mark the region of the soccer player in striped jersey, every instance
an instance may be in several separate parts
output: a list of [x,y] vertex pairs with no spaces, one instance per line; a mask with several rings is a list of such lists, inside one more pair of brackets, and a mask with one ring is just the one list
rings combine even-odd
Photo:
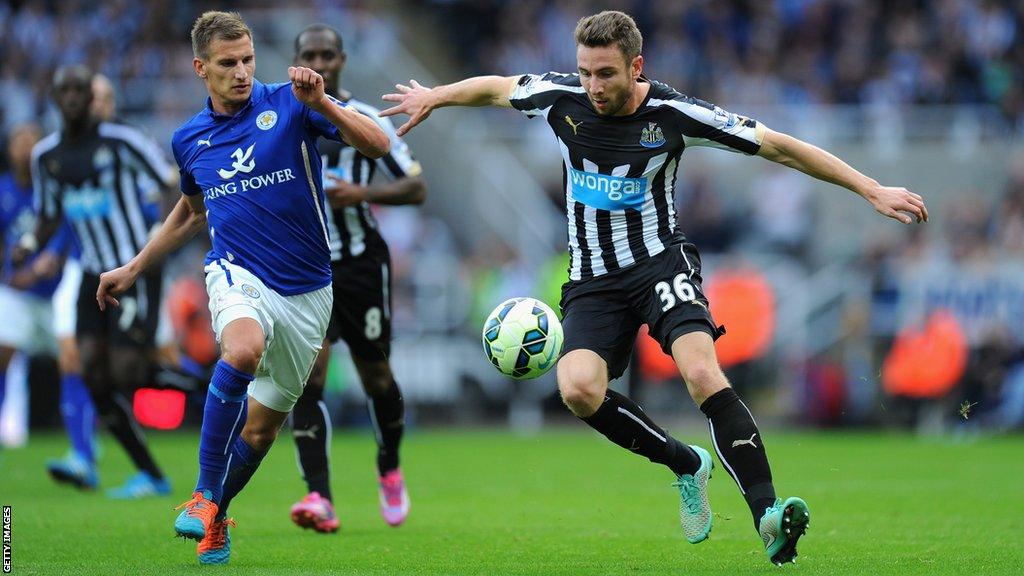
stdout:
[[[391,138],[391,152],[375,160],[342,143],[322,138],[318,142],[323,163],[325,193],[331,209],[327,211],[333,276],[334,305],[325,343],[303,392],[293,411],[293,432],[300,466],[309,494],[290,509],[293,521],[300,526],[322,532],[335,532],[340,525],[332,504],[328,457],[331,422],[323,399],[324,381],[330,357],[330,345],[342,338],[347,344],[365,391],[378,448],[376,460],[381,514],[389,525],[400,526],[408,514],[410,502],[399,462],[399,447],[404,427],[404,402],[389,363],[391,333],[390,254],[369,207],[370,203],[394,205],[421,204],[427,195],[419,163],[413,158],[406,144],[395,136],[391,122],[378,116],[379,110],[352,97],[350,93],[338,86],[346,59],[340,32],[325,24],[314,24],[301,31],[295,39],[294,65],[309,67],[324,77],[325,91],[377,122]],[[378,173],[386,177],[388,182],[376,182]]]
[[368,157],[377,158],[388,152],[389,138],[374,121],[324,93],[323,78],[307,67],[289,67],[290,83],[264,84],[255,79],[255,56],[251,30],[237,13],[209,11],[197,18],[192,28],[193,68],[209,92],[205,107],[175,131],[171,144],[179,167],[182,196],[163,225],[133,260],[103,275],[95,297],[101,308],[118,305],[117,296],[127,291],[144,272],[205,228],[212,242],[205,268],[213,325],[222,349],[208,388],[199,445],[199,475],[194,492],[173,524],[177,535],[198,540],[196,552],[201,564],[225,564],[230,557],[228,505],[253,476],[301,393],[325,338],[332,302],[330,258],[317,138],[344,140]]
[[646,323],[652,335],[673,358],[693,400],[707,417],[714,449],[746,499],[769,560],[777,565],[795,559],[797,542],[810,520],[807,506],[801,498],[777,499],[764,443],[750,412],[727,381],[718,364],[713,343],[723,332],[713,321],[702,291],[700,256],[677,227],[673,207],[674,182],[680,157],[686,147],[708,146],[765,158],[846,188],[866,199],[879,213],[907,224],[928,220],[923,198],[903,188],[883,186],[828,152],[643,76],[642,37],[632,18],[623,12],[607,11],[581,19],[575,31],[578,73],[479,77],[431,89],[414,82],[383,98],[397,104],[383,115],[408,114],[410,119],[397,131],[400,136],[426,118],[433,109],[445,106],[498,106],[516,109],[531,117],[543,117],[554,132],[562,154],[571,265],[561,300],[566,343],[556,371],[562,399],[575,415],[620,446],[669,467],[676,475],[681,498],[680,515],[687,540],[698,543],[709,535],[713,521],[705,489],[713,463],[708,451],[676,441],[629,398],[608,389],[608,381],[623,374],[640,324]]
[[[65,220],[70,225],[80,250],[83,272],[77,302],[76,337],[84,379],[101,420],[126,451],[138,471],[125,485],[110,492],[111,496],[128,498],[167,494],[171,488],[149,450],[144,436],[132,413],[128,393],[137,386],[147,383],[152,369],[151,356],[160,300],[161,275],[159,269],[152,270],[126,298],[126,305],[118,314],[98,311],[93,298],[102,270],[126,263],[145,242],[160,216],[160,193],[173,187],[177,177],[158,146],[140,131],[123,123],[99,121],[90,114],[92,73],[82,65],[59,68],[54,77],[54,96],[63,119],[63,129],[42,139],[33,150],[33,178],[39,221],[35,232],[23,236],[16,259],[20,260],[44,244]],[[155,190],[151,182],[161,183]]]

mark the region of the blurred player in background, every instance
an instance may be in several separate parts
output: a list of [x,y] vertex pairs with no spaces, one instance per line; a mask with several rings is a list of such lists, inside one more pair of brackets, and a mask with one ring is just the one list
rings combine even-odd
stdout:
[[[170,317],[168,296],[173,278],[164,277],[160,309],[155,338],[156,349],[154,350],[155,370],[152,378],[154,386],[172,388],[187,392],[200,390],[208,383],[210,369],[184,352],[176,339],[174,327]],[[91,108],[93,116],[102,121],[118,121],[117,95],[113,84],[105,75],[97,73],[92,80],[93,100]],[[161,217],[165,216],[173,207],[172,195],[161,195]],[[140,185],[152,188],[157,193],[161,185],[142,173],[140,177]],[[77,265],[75,261],[69,260],[68,266]]]
[[[334,304],[326,339],[305,388],[293,411],[293,432],[301,469],[310,494],[291,508],[292,520],[301,527],[334,533],[340,526],[332,505],[328,457],[331,423],[323,395],[331,345],[340,339],[346,342],[364,389],[378,446],[376,461],[381,513],[388,525],[399,526],[408,514],[410,501],[399,465],[399,447],[404,427],[404,401],[389,364],[391,332],[391,271],[389,249],[370,210],[370,203],[394,205],[422,204],[427,194],[419,163],[414,160],[406,144],[396,137],[391,121],[378,117],[379,110],[355,99],[338,84],[347,59],[340,32],[323,24],[313,24],[298,34],[295,40],[294,64],[311,68],[323,77],[326,92],[372,119],[391,137],[391,152],[375,160],[342,143],[320,137],[319,145],[324,171],[324,191],[331,209],[327,211],[333,278]],[[375,183],[374,176],[381,173],[389,180],[385,183]]]
[[228,505],[254,474],[300,395],[323,343],[332,306],[330,256],[317,139],[323,137],[346,141],[363,154],[376,159],[388,151],[388,137],[375,122],[325,94],[322,77],[307,68],[289,67],[290,83],[266,85],[256,80],[252,32],[238,14],[210,11],[197,18],[191,31],[194,72],[202,79],[209,95],[206,107],[176,130],[171,143],[181,175],[181,198],[161,228],[130,261],[103,274],[95,296],[101,309],[126,304],[117,300],[163,258],[206,228],[213,245],[206,258],[207,286],[215,332],[221,344],[221,355],[208,388],[199,446],[199,476],[194,493],[174,523],[177,535],[198,540],[197,554],[202,564],[224,564],[230,560]]
[[[22,236],[33,231],[36,221],[33,200],[31,172],[31,151],[42,135],[36,124],[24,124],[14,128],[9,136],[8,153],[11,171],[0,177],[0,236],[2,240],[3,259],[0,280],[0,307],[4,314],[4,321],[0,323],[0,406],[2,406],[9,365],[17,352],[29,355],[55,351],[55,335],[61,322],[55,317],[51,300],[61,280],[61,269],[71,247],[69,232],[64,226],[36,257],[17,266],[12,266],[11,259]],[[61,408],[72,444],[72,451],[68,458],[75,463],[92,462],[92,406],[80,375],[65,373],[62,354]],[[75,478],[81,487],[92,488],[96,486],[96,476],[90,465],[79,465],[82,473]],[[25,389],[27,382],[27,363],[22,369],[10,371],[11,387]],[[76,422],[76,416],[81,416],[84,422]]]
[[801,498],[777,499],[764,443],[752,416],[719,367],[713,343],[725,330],[715,324],[702,291],[700,257],[695,247],[687,241],[675,223],[673,188],[680,156],[687,146],[709,146],[766,158],[858,193],[882,214],[907,224],[928,219],[922,198],[902,188],[885,187],[821,149],[648,79],[643,74],[642,37],[632,18],[622,12],[608,11],[581,19],[575,31],[578,73],[479,77],[431,89],[414,82],[383,98],[399,104],[382,114],[406,113],[411,117],[397,132],[401,136],[439,107],[491,105],[517,109],[530,117],[543,116],[555,134],[563,157],[571,264],[561,301],[566,342],[556,372],[562,399],[576,416],[620,446],[673,470],[681,497],[680,514],[686,538],[694,544],[708,538],[713,522],[706,489],[713,462],[706,449],[681,443],[660,427],[632,400],[608,388],[608,382],[624,373],[639,327],[646,322],[651,334],[673,358],[693,400],[707,417],[714,449],[745,497],[769,560],[777,565],[796,559],[796,544],[809,522],[809,508]]
[[142,245],[159,218],[159,193],[145,182],[160,182],[162,191],[175,184],[176,176],[157,145],[139,130],[117,122],[101,122],[91,115],[93,73],[83,66],[65,66],[54,74],[54,95],[63,120],[62,130],[41,140],[33,151],[33,177],[39,220],[34,233],[23,234],[14,258],[16,263],[43,246],[66,219],[80,247],[83,272],[77,299],[76,337],[83,375],[101,420],[126,451],[138,471],[121,487],[111,491],[111,496],[129,498],[170,493],[170,486],[149,450],[144,436],[133,416],[129,398],[134,388],[147,383],[152,373],[151,354],[161,296],[161,273],[154,269],[125,300],[125,306],[117,313],[98,310],[93,299],[102,270],[127,262]]

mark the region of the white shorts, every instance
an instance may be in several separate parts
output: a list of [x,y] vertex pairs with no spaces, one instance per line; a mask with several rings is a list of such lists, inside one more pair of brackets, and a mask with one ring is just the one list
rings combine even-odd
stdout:
[[7,285],[0,285],[0,309],[2,313],[0,320],[0,344],[31,354],[56,351],[56,344],[53,328],[54,323],[52,303],[49,299],[15,289]]
[[301,295],[283,296],[272,290],[247,270],[223,260],[219,260],[206,265],[206,282],[214,332],[219,343],[224,329],[230,322],[242,318],[250,318],[260,323],[265,335],[265,350],[247,394],[267,407],[282,412],[290,412],[301,394],[312,369],[314,361],[323,344],[332,308],[333,294],[330,286]]
[[82,269],[80,264],[77,260],[68,258],[65,263],[62,278],[52,298],[53,306],[53,331],[57,339],[71,338],[75,336],[77,312],[77,301],[82,278]]

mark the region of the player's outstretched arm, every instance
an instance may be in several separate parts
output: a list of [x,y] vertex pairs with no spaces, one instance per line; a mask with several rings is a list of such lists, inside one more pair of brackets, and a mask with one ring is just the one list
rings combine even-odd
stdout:
[[906,224],[912,223],[915,217],[917,222],[927,222],[928,212],[921,196],[901,187],[882,186],[876,181],[858,171],[831,153],[784,133],[769,130],[765,134],[758,155],[773,161],[801,171],[817,179],[838,185],[853,191],[870,202],[877,212]]
[[508,77],[496,76],[483,76],[466,79],[453,84],[429,88],[423,86],[413,79],[409,86],[396,84],[397,93],[384,94],[381,99],[398,104],[381,112],[380,116],[390,116],[400,114],[406,114],[411,118],[397,130],[398,136],[402,136],[429,116],[433,109],[448,106],[488,106],[511,107],[509,97],[515,84],[521,76]]
[[324,90],[323,78],[311,69],[303,67],[289,67],[288,71],[293,93],[301,103],[328,119],[338,130],[343,139],[365,156],[374,159],[381,157],[389,151],[390,143],[388,136],[373,120],[356,111],[342,108],[334,104],[327,96]]
[[401,178],[392,182],[363,186],[352,184],[328,174],[325,177],[325,194],[330,205],[334,208],[340,208],[357,205],[365,201],[373,204],[392,205],[420,205],[426,200],[426,183],[420,176]]
[[206,220],[204,204],[201,195],[189,196],[183,194],[162,225],[158,228],[137,256],[125,265],[101,274],[96,299],[100,309],[105,311],[107,304],[120,306],[116,297],[130,288],[139,276],[154,263],[160,261],[168,254],[181,247],[196,234],[205,228]]

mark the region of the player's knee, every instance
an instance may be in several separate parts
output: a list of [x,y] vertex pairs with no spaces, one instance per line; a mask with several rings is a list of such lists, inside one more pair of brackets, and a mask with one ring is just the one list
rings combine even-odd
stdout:
[[222,342],[222,359],[236,369],[250,374],[254,374],[261,360],[264,350],[264,343],[261,334],[248,337],[238,337],[228,341]]
[[681,370],[683,378],[691,395],[698,403],[724,387],[729,385],[716,360],[712,359],[704,359],[688,362]]
[[112,380],[117,388],[126,389],[148,385],[152,371],[152,364],[147,355],[135,350],[113,350],[110,369]]
[[360,363],[357,365],[361,380],[366,394],[372,398],[378,398],[384,396],[395,382],[388,363],[383,363]]
[[559,364],[558,377],[559,390],[563,401],[576,416],[585,417],[594,413],[601,405],[607,387],[603,379],[589,367],[574,366],[570,365],[563,369]]

